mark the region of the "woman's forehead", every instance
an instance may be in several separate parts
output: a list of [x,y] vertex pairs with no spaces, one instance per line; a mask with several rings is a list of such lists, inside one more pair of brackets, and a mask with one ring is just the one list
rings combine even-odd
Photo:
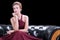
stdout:
[[20,6],[18,5],[14,5],[13,8],[18,7]]

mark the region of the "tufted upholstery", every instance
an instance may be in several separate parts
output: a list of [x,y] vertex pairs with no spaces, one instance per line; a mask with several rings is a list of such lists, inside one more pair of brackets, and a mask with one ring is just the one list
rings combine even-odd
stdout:
[[[36,37],[41,38],[43,38],[45,40],[51,40],[51,38],[53,34],[56,30],[60,30],[60,27],[58,26],[54,26],[46,25],[48,26],[44,25],[46,26],[40,25],[30,25],[28,30],[28,34],[29,34]],[[0,25],[0,37],[6,35],[7,33],[5,32],[9,30],[13,30],[13,29],[11,25]]]

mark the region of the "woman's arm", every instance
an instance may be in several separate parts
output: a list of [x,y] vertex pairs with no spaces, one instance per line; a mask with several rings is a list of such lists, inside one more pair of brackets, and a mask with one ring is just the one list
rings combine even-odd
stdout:
[[17,16],[16,16],[12,18],[11,17],[10,21],[14,30],[19,30],[18,26],[19,28]]
[[[19,31],[28,32],[28,30],[29,20],[28,16],[25,16],[25,27],[26,28],[22,29],[17,28],[19,27],[17,17],[15,15],[16,18],[14,23],[14,20],[11,19],[11,23],[14,30]],[[13,19],[14,19],[14,18],[13,17]]]
[[7,31],[7,34],[10,34],[14,32],[14,31],[18,31],[19,30],[18,27],[19,27],[17,17],[15,17],[17,16],[13,17],[10,19],[11,25],[12,23],[13,30],[11,30]]
[[28,16],[26,16],[25,19],[25,28],[24,29],[20,29],[19,31],[28,32],[29,20]]

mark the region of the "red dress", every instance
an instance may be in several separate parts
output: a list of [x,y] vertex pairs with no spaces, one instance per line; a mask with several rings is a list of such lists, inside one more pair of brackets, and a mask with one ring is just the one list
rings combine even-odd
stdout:
[[[16,31],[8,35],[1,37],[0,40],[42,40],[40,39],[36,38],[31,35],[28,34],[28,33],[20,31]],[[23,29],[25,25],[25,24],[26,23],[21,20],[19,20],[19,29]],[[22,20],[22,17],[21,18]]]

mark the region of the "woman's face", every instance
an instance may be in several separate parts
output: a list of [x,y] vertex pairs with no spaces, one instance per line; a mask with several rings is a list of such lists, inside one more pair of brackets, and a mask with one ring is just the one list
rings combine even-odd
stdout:
[[14,13],[18,14],[19,13],[21,12],[21,9],[19,5],[14,5],[13,8]]

